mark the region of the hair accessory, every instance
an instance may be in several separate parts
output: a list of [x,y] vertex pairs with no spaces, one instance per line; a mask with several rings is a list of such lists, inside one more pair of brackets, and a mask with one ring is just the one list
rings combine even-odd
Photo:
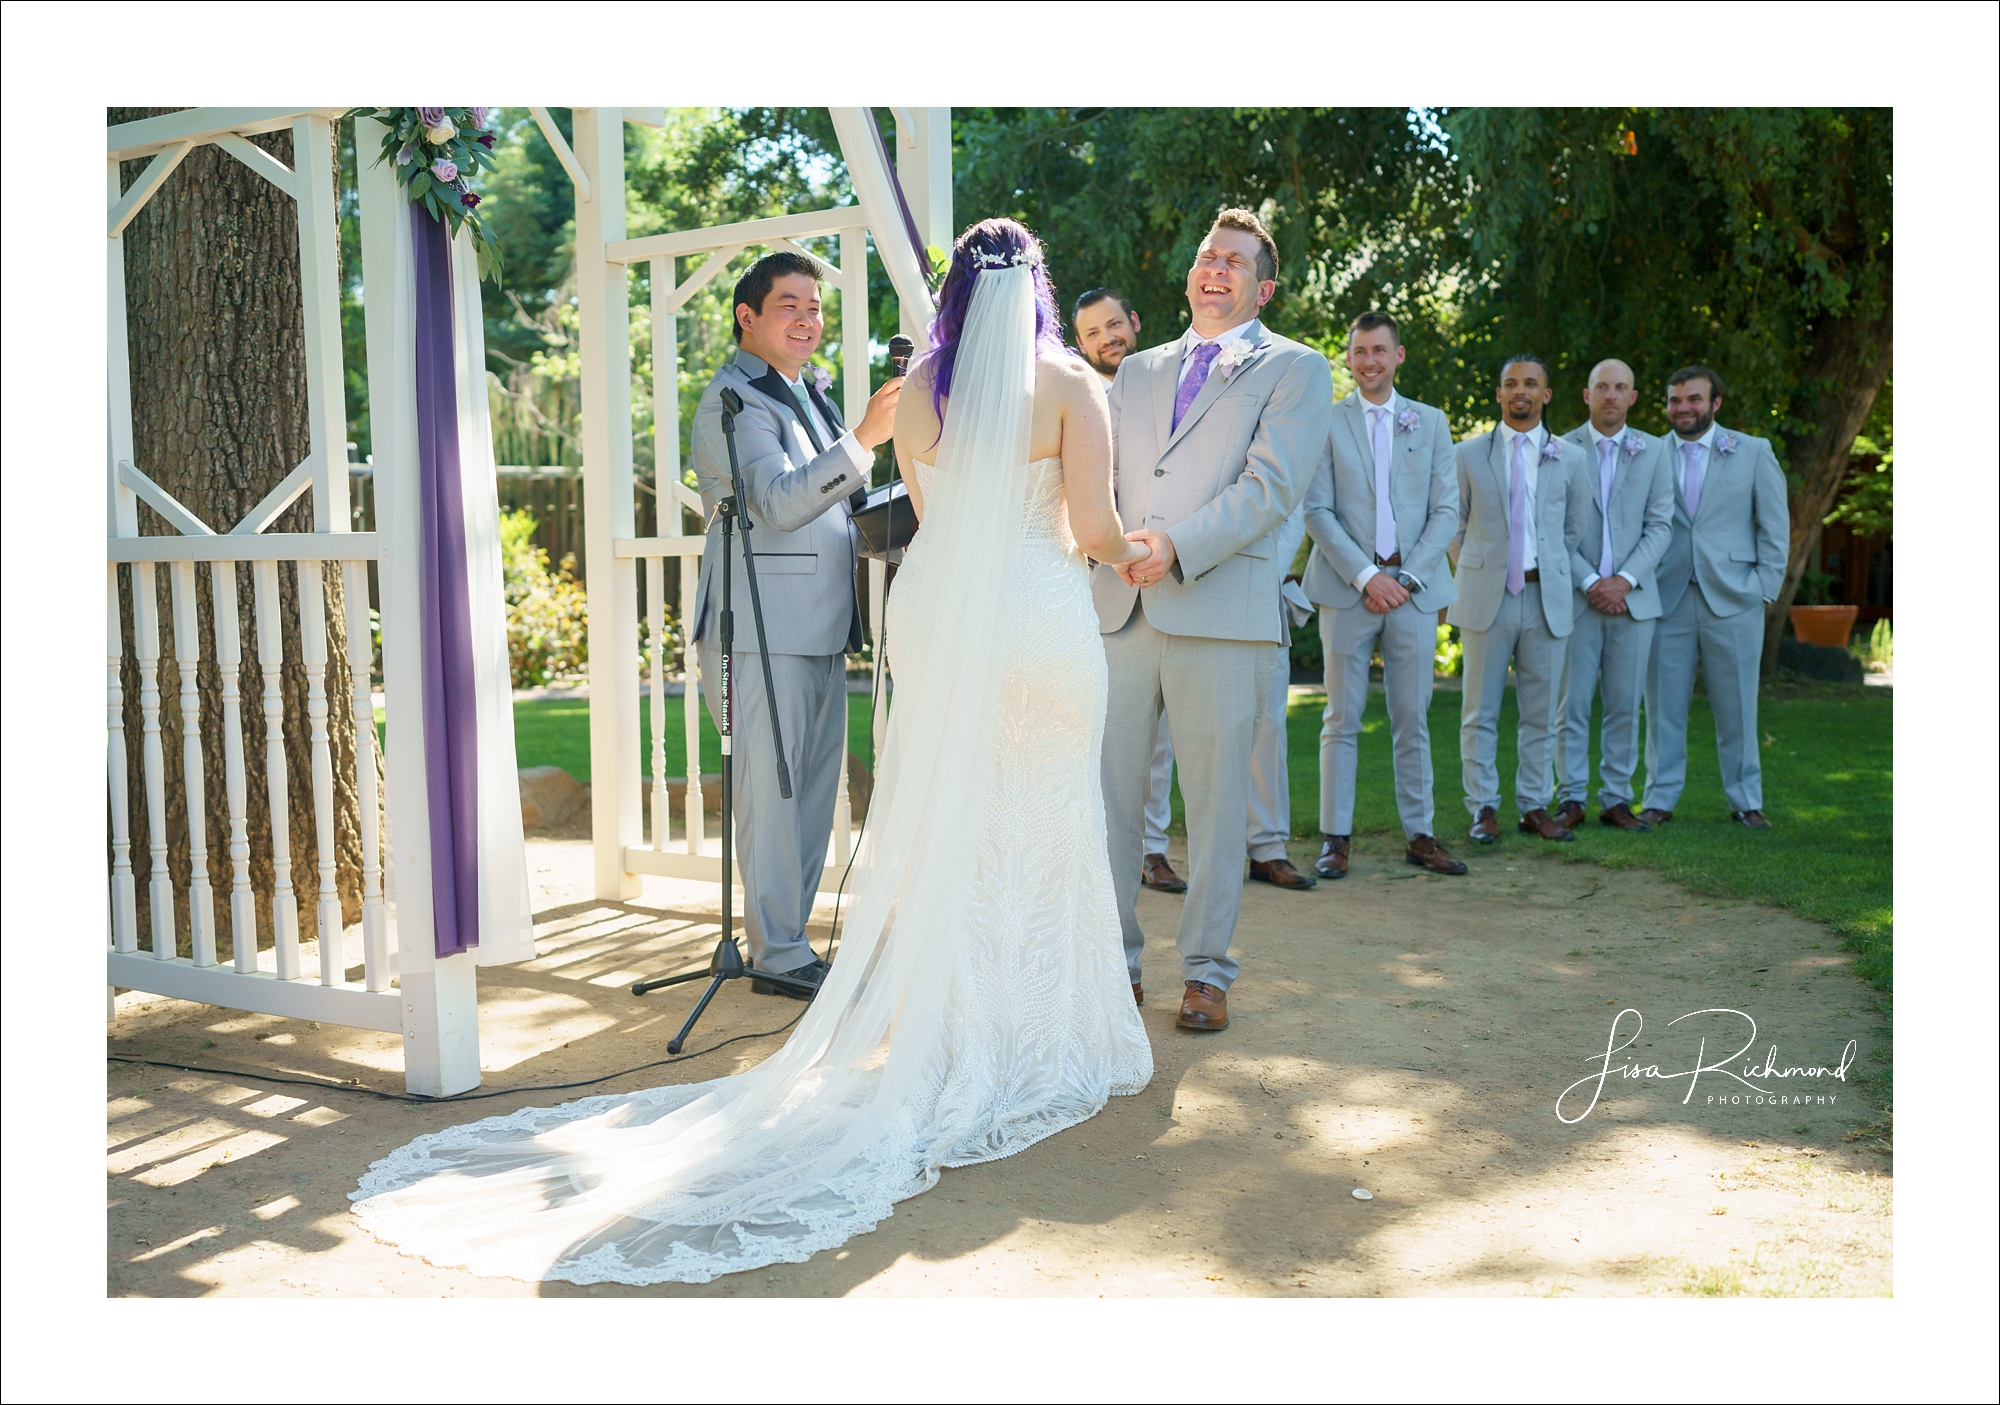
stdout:
[[967,249],[968,261],[976,265],[987,267],[1016,266],[1031,266],[1040,264],[1042,259],[1038,248],[1032,247],[1011,252],[997,252],[974,249]]

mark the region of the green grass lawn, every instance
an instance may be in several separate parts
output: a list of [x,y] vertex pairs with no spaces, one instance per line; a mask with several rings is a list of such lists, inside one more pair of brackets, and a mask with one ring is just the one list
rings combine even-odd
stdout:
[[[1688,782],[1672,823],[1650,834],[1628,834],[1597,824],[1594,797],[1586,825],[1574,843],[1555,847],[1514,834],[1512,801],[1516,715],[1513,692],[1507,692],[1500,730],[1503,848],[1533,848],[1562,860],[1650,868],[1704,893],[1770,902],[1832,926],[1857,955],[1856,972],[1880,989],[1890,989],[1892,937],[1892,691],[1833,684],[1790,683],[1766,689],[1759,709],[1765,805],[1773,830],[1756,834],[1731,823],[1721,790],[1713,721],[1705,696],[1696,695],[1689,726]],[[1459,767],[1460,693],[1436,692],[1430,715],[1439,838],[1461,856],[1471,846]],[[1388,722],[1381,695],[1373,694],[1359,745],[1355,832],[1401,836],[1394,807]],[[1317,831],[1319,699],[1296,699],[1288,717],[1288,758],[1295,833]]]
[[[1760,708],[1766,812],[1775,829],[1755,834],[1732,824],[1720,788],[1712,718],[1703,695],[1694,699],[1687,787],[1673,823],[1649,835],[1628,835],[1595,823],[1595,808],[1576,843],[1557,847],[1514,835],[1511,800],[1516,716],[1512,691],[1506,696],[1500,732],[1504,850],[1532,850],[1565,861],[1648,867],[1704,893],[1769,902],[1830,925],[1858,955],[1856,972],[1881,989],[1890,989],[1892,938],[1892,696],[1890,690],[1795,682],[1766,690]],[[587,701],[534,701],[514,705],[520,766],[559,765],[581,779],[590,778]],[[1400,835],[1393,799],[1388,723],[1382,697],[1372,694],[1360,741],[1355,830],[1360,835]],[[1433,699],[1431,726],[1439,837],[1456,852],[1470,849],[1459,771],[1459,693],[1439,691]],[[1319,699],[1295,700],[1288,717],[1288,752],[1294,831],[1303,837],[1317,833]],[[682,699],[669,698],[665,706],[667,770],[675,776],[685,771]],[[868,695],[849,696],[849,746],[865,759],[871,756]],[[701,709],[703,772],[719,771],[721,753],[706,708]],[[642,726],[650,729],[650,698],[643,698]],[[1174,824],[1182,822],[1177,790]]]

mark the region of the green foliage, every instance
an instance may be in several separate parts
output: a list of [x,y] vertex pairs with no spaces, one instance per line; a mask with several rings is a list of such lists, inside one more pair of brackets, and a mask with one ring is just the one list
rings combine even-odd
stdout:
[[1876,620],[1867,641],[1850,644],[1850,651],[1862,660],[1865,668],[1872,672],[1891,672],[1894,666],[1894,647],[1891,621],[1887,617]]
[[1793,603],[1804,606],[1821,606],[1833,603],[1832,596],[1833,587],[1838,583],[1838,578],[1829,573],[1808,569],[1801,573]]
[[387,128],[374,163],[389,162],[409,201],[422,204],[434,219],[445,221],[453,238],[465,227],[472,231],[480,277],[500,283],[501,246],[476,211],[483,198],[470,190],[470,179],[482,169],[493,167],[490,109],[461,107],[385,107],[352,109],[345,117],[369,117]]
[[580,674],[587,663],[586,598],[583,586],[573,578],[574,558],[568,557],[552,572],[546,550],[533,543],[537,522],[531,512],[519,511],[500,514],[501,552],[511,679],[515,687],[533,686]]
[[1458,626],[1440,623],[1436,629],[1435,673],[1447,676],[1458,676],[1462,673],[1463,649]]
[[1464,389],[1490,400],[1496,359],[1518,350],[1534,350],[1549,360],[1557,383],[1557,427],[1582,420],[1582,379],[1597,359],[1614,354],[1631,363],[1643,392],[1634,421],[1664,434],[1664,379],[1677,366],[1698,362],[1716,367],[1729,382],[1727,422],[1774,439],[1783,462],[1787,443],[1816,426],[1818,328],[1829,319],[1870,322],[1886,310],[1891,284],[1891,109],[1885,108],[1648,109],[1513,107],[1451,110],[1440,115],[1456,157],[1468,258],[1458,341],[1473,380]]
[[1861,537],[1886,538],[1893,533],[1893,381],[1880,392],[1867,423],[1855,440],[1851,452],[1854,467],[1845,480],[1842,499],[1825,519],[1827,525],[1844,525]]

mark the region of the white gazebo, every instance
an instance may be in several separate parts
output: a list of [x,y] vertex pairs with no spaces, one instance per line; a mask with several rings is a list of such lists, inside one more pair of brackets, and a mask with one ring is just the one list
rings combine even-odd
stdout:
[[[385,760],[390,843],[379,833],[367,586],[372,566],[380,599],[386,711],[416,692],[414,465],[399,458],[415,395],[393,342],[406,278],[397,278],[394,230],[406,203],[387,167],[360,163],[360,209],[368,290],[369,397],[375,425],[378,532],[350,530],[337,273],[337,210],[330,127],[344,109],[200,109],[109,128],[108,589],[108,772],[110,820],[108,984],[235,1008],[403,1034],[409,1091],[444,1096],[479,1084],[476,952],[435,956],[427,886],[393,877],[423,873],[423,757],[392,724]],[[748,223],[626,239],[622,123],[660,124],[663,109],[573,108],[573,147],[542,108],[531,109],[576,188],[589,628],[593,639],[631,640],[638,631],[639,563],[643,560],[656,717],[667,671],[662,606],[666,562],[679,558],[683,600],[691,600],[701,535],[684,535],[674,501],[699,510],[698,498],[679,483],[676,312],[744,250],[837,234],[839,267],[817,257],[838,292],[848,419],[862,415],[869,390],[866,263],[870,236],[902,303],[904,331],[922,344],[929,297],[908,223],[928,245],[951,242],[949,108],[897,109],[893,172],[868,109],[832,110],[857,203]],[[241,523],[206,524],[146,476],[133,451],[122,230],[198,144],[216,144],[298,202],[311,455]],[[606,900],[634,897],[644,873],[723,881],[703,835],[693,655],[684,659],[688,770],[683,843],[671,846],[663,748],[656,737],[650,761],[654,844],[643,844],[639,670],[625,649],[590,649],[595,893]],[[250,563],[264,686],[260,707],[273,815],[287,814],[286,734],[310,737],[316,852],[292,856],[287,824],[271,825],[276,888],[272,947],[238,939],[233,965],[218,965],[212,912],[224,882],[235,933],[256,931],[249,874],[236,563]],[[195,573],[210,572],[223,700],[219,715],[204,715],[191,667],[183,667],[180,698],[191,866],[186,888],[192,956],[177,956],[158,679],[162,634],[151,587],[158,571],[170,573],[174,656],[185,665],[199,657]],[[349,981],[342,957],[307,962],[297,935],[299,886],[317,906],[323,950],[340,950],[334,847],[334,783],[326,698],[331,687],[352,688],[363,851],[362,981]],[[661,537],[635,537],[627,276],[637,263],[650,263]],[[127,795],[118,564],[131,563],[145,795]],[[301,657],[310,685],[305,709],[287,708],[280,689],[279,562],[298,563]],[[201,728],[221,731],[231,833],[204,833]],[[128,807],[146,806],[152,950],[140,950]],[[283,535],[264,530],[309,491],[315,530]],[[289,169],[245,137],[291,129],[297,166]],[[318,582],[331,570],[345,577],[346,618],[327,619]],[[349,679],[328,676],[327,630],[346,630]],[[844,868],[852,833],[843,782],[832,859]],[[177,530],[177,536],[138,536],[141,499]],[[131,190],[120,192],[119,162],[153,158]],[[881,619],[885,571],[871,562],[871,620]],[[676,277],[677,258],[706,255],[686,278]]]

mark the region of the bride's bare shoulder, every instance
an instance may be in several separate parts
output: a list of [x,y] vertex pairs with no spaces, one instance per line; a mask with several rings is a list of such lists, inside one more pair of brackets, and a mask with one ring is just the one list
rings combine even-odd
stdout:
[[1094,391],[1101,399],[1101,380],[1080,357],[1066,353],[1038,357],[1036,365],[1036,392],[1038,396],[1048,396],[1067,402],[1080,402],[1088,400]]

